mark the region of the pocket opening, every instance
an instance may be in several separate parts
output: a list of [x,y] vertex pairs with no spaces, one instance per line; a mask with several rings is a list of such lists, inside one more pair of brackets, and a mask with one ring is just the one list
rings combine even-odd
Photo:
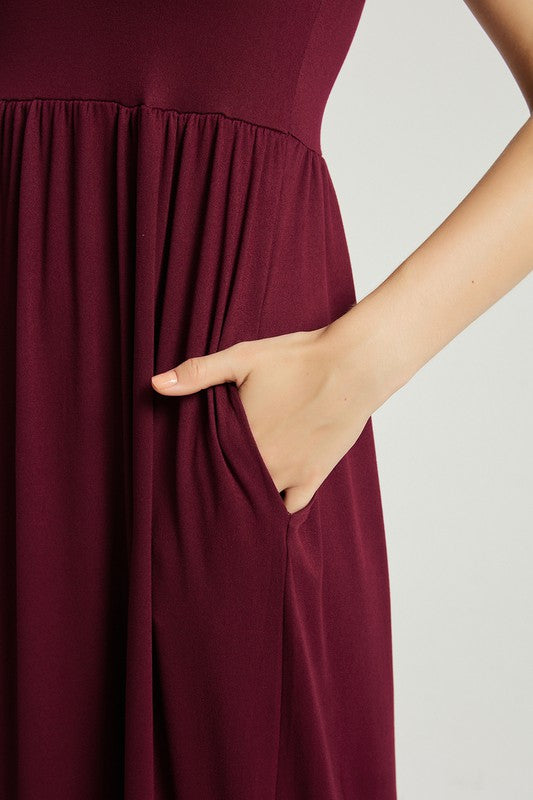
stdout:
[[241,429],[245,436],[259,466],[264,476],[273,500],[282,512],[287,522],[293,522],[308,514],[317,497],[320,488],[319,486],[308,502],[301,508],[293,512],[289,512],[280,493],[277,488],[260,450],[250,425],[247,414],[242,401],[238,387],[235,383],[228,382],[230,389],[234,394],[236,406],[242,424]]

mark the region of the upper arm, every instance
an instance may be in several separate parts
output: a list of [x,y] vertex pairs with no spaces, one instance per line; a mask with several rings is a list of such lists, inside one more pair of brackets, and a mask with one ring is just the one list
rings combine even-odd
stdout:
[[533,0],[463,0],[484,29],[505,60],[527,102],[530,112],[533,112]]

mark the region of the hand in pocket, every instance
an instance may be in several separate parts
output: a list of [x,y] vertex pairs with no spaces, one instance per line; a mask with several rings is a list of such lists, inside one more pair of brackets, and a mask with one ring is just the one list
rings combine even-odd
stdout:
[[326,478],[359,437],[371,413],[371,405],[364,400],[368,392],[353,390],[356,385],[353,373],[347,374],[342,362],[335,358],[324,334],[326,327],[311,331],[302,331],[250,341],[243,341],[215,353],[189,358],[173,369],[152,378],[152,387],[162,394],[181,396],[227,381],[236,383],[248,422],[259,451],[277,489],[281,493],[288,512],[294,513],[306,506]]

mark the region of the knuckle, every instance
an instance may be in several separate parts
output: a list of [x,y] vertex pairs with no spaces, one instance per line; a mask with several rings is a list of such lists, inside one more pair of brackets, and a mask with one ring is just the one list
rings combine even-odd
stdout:
[[231,345],[226,351],[229,370],[233,376],[233,380],[243,380],[246,375],[248,375],[251,369],[256,350],[255,350],[253,341],[243,340]]
[[205,376],[205,365],[203,362],[201,357],[191,357],[186,360],[182,366],[187,372],[193,381],[201,381]]
[[240,365],[252,356],[252,343],[248,341],[244,340],[233,344],[228,350],[228,354],[234,363]]

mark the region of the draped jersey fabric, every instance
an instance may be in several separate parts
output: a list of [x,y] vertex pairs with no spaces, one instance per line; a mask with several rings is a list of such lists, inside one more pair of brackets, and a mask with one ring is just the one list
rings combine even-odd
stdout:
[[346,312],[356,300],[353,274],[337,198],[321,147],[320,132],[325,104],[358,26],[365,0],[4,0],[0,8],[0,548],[0,799],[13,800],[392,800],[396,797],[389,583],[383,517],[371,420],[303,509],[289,513],[258,448],[235,383],[225,382],[183,397],[162,396],[151,387],[151,377],[193,356],[210,354],[238,342],[322,327]]

